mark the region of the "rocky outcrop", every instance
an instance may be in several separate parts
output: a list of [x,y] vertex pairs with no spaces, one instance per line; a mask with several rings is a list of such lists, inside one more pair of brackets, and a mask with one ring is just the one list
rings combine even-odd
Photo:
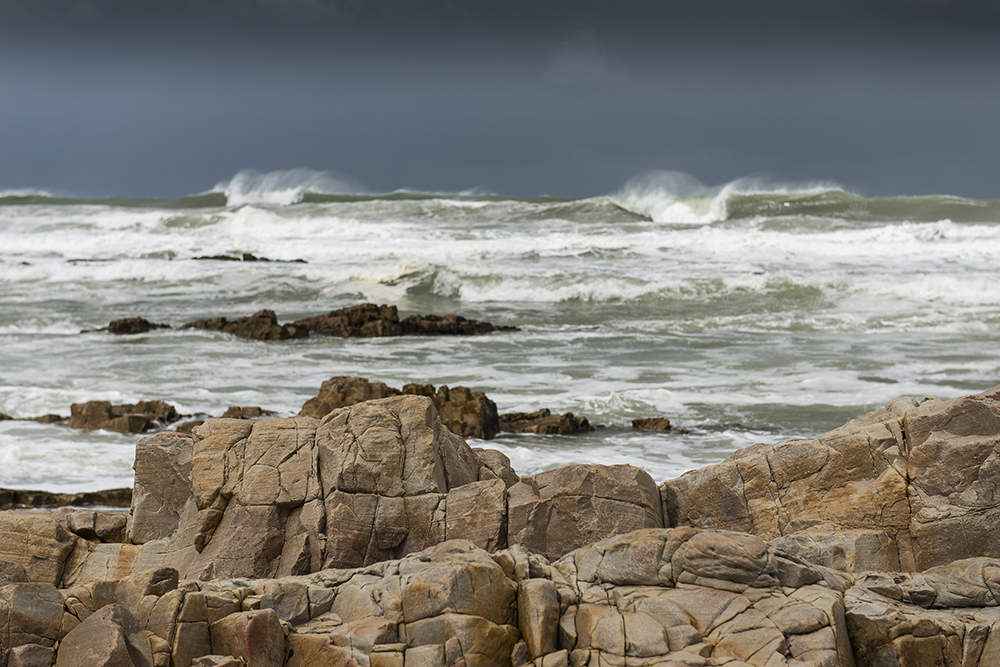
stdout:
[[173,422],[181,418],[175,407],[162,401],[155,400],[129,404],[113,405],[108,401],[93,401],[71,404],[70,428],[89,430],[103,429],[126,434],[135,434],[144,432],[155,426],[162,426]]
[[[132,507],[127,515],[99,509],[11,510],[0,512],[0,655],[7,665],[117,664],[164,667],[261,665],[287,667],[339,665],[415,667],[426,665],[576,666],[631,665],[842,667],[866,665],[989,667],[1000,661],[1000,560],[988,556],[993,546],[982,534],[992,515],[992,449],[1000,444],[999,389],[953,401],[903,400],[814,440],[749,448],[725,462],[660,485],[634,466],[571,466],[520,479],[497,450],[473,449],[444,427],[429,396],[393,396],[335,409],[322,418],[206,421],[192,436],[162,432],[139,439]],[[762,534],[672,523],[737,521]],[[923,560],[945,559],[945,539],[961,558],[921,567]]]
[[859,571],[896,564],[905,571],[922,570],[970,556],[1000,556],[1000,543],[993,538],[1000,526],[1000,387],[980,394],[947,401],[935,399],[898,399],[882,410],[864,416],[816,439],[757,446],[738,452],[724,462],[685,474],[660,486],[670,525],[687,525],[745,531],[781,544],[802,554]]
[[322,418],[335,409],[354,405],[365,401],[403,395],[413,395],[426,396],[432,400],[442,422],[452,432],[463,437],[489,439],[494,438],[499,428],[496,405],[482,392],[459,386],[452,388],[443,385],[437,389],[432,385],[408,384],[397,390],[380,382],[371,382],[365,378],[338,376],[323,382],[318,394],[303,405],[300,416]]
[[531,413],[516,412],[499,415],[499,424],[500,430],[514,433],[528,433],[552,435],[569,435],[594,431],[595,429],[584,416],[578,417],[569,412],[559,415],[553,415],[549,409],[542,409]]
[[397,308],[393,306],[365,303],[332,311],[325,314],[297,320],[294,324],[301,326],[318,335],[341,337],[387,337],[404,335],[398,316]]
[[245,338],[268,341],[304,338],[309,334],[308,329],[292,324],[279,325],[275,313],[271,310],[261,310],[254,314],[246,317],[231,320],[225,317],[219,317],[197,320],[182,325],[179,329],[199,329],[226,333]]

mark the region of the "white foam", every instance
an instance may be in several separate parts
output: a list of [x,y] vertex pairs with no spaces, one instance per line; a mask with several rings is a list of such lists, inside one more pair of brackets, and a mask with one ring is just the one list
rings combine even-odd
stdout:
[[287,170],[280,170],[263,173],[253,170],[242,170],[231,179],[217,184],[213,191],[225,193],[229,206],[237,206],[245,204],[266,204],[284,206],[299,203],[307,192],[335,195],[340,194],[355,194],[363,192],[363,188],[352,177],[327,171],[318,171],[302,168]]

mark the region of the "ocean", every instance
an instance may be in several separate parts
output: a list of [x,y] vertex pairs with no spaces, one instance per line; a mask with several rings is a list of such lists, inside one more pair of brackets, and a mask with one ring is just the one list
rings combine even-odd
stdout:
[[[954,397],[1000,384],[1000,279],[1000,202],[943,196],[865,198],[833,186],[782,187],[742,182],[706,189],[675,175],[661,174],[632,182],[614,194],[583,199],[512,199],[488,194],[350,193],[305,172],[274,175],[244,173],[210,191],[177,200],[71,198],[39,192],[0,192],[0,412],[19,418],[68,411],[74,401],[162,399],[186,414],[220,415],[230,405],[260,406],[290,417],[333,375],[356,375],[398,387],[410,382],[468,386],[486,392],[502,412],[548,409],[582,415],[606,428],[576,436],[508,435],[469,444],[503,450],[522,476],[576,462],[637,464],[659,482],[724,458],[740,447],[817,435],[903,395]],[[521,330],[471,337],[327,338],[263,342],[198,330],[162,330],[128,337],[82,332],[131,315],[174,325],[205,317],[239,317],[272,308],[282,323],[361,302],[397,305],[400,315],[453,313]],[[131,486],[135,437],[11,419],[0,423],[0,487],[72,491]],[[632,418],[668,416],[681,434],[631,430]],[[273,261],[226,261],[199,257],[245,253]]]

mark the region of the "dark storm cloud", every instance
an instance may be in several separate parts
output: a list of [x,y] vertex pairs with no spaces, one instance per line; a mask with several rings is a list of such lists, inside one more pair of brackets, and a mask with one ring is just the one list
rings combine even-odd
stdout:
[[0,124],[0,188],[39,186],[82,193],[175,196],[208,188],[247,167],[263,172],[303,167],[347,173],[374,191],[408,188],[455,191],[479,186],[502,194],[584,196],[612,191],[638,172],[660,169],[688,172],[710,184],[759,173],[781,181],[833,180],[868,193],[948,193],[997,198],[996,157],[1000,152],[1000,135],[993,117],[1000,101],[1000,14],[993,3],[929,0],[922,2],[746,2],[712,0],[696,3],[488,0],[413,2],[398,0],[242,0],[153,2],[149,0],[0,0]]

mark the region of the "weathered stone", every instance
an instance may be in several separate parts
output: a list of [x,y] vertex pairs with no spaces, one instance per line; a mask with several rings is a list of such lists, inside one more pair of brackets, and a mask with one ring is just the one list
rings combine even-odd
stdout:
[[631,424],[633,429],[648,430],[662,432],[669,432],[673,431],[670,419],[666,417],[659,417],[657,418],[644,418],[632,419]]
[[71,416],[69,422],[71,428],[90,430],[103,429],[128,434],[141,433],[157,423],[166,424],[177,420],[179,415],[173,406],[162,401],[141,401],[135,404],[112,405],[109,401],[90,401],[82,404],[75,403],[71,405]]
[[221,418],[243,419],[257,419],[274,413],[272,411],[266,410],[258,406],[230,406],[221,416]]
[[128,317],[113,321],[103,328],[95,331],[105,331],[108,333],[116,335],[133,335],[147,332],[158,329],[169,329],[171,325],[154,323],[141,317]]
[[554,652],[557,647],[557,631],[560,612],[558,591],[554,583],[546,579],[531,579],[521,582],[518,595],[518,610],[519,628],[527,648],[529,660]]
[[418,396],[405,396],[366,402],[332,413],[324,418],[316,433],[322,484],[325,494],[335,490],[347,493],[374,493],[385,496],[398,496],[431,493],[446,493],[451,489],[477,480],[480,464],[470,448],[458,437],[443,427],[430,399]]
[[885,531],[856,529],[844,531],[831,532],[816,530],[799,531],[772,541],[772,545],[782,551],[812,563],[847,572],[880,571],[896,571],[900,569],[897,545]]
[[58,508],[70,506],[77,507],[93,506],[118,507],[128,507],[132,496],[132,488],[120,488],[90,492],[68,493],[55,493],[46,491],[17,489],[0,489],[0,509],[12,509],[28,507],[37,507]]
[[192,460],[194,441],[190,436],[165,431],[138,439],[134,465],[135,481],[128,525],[128,537],[130,542],[138,544],[171,536],[178,528],[180,517],[186,504],[194,501],[192,482]]
[[16,583],[0,588],[0,601],[5,602],[6,614],[0,614],[5,633],[9,638],[7,646],[18,646],[26,644],[37,644],[42,646],[51,647],[60,639],[64,612],[63,599],[58,590],[52,584],[26,583]]
[[445,539],[467,539],[479,547],[491,552],[507,546],[507,522],[506,487],[502,479],[494,479],[489,481],[473,482],[450,489],[446,499],[446,516]]
[[479,474],[479,481],[485,481],[491,479],[501,479],[508,489],[521,480],[512,467],[509,457],[496,449],[472,448],[482,465]]
[[473,391],[466,387],[441,387],[435,391],[432,385],[406,384],[401,391],[379,382],[372,383],[365,378],[337,376],[324,382],[318,394],[303,405],[300,415],[321,418],[338,408],[351,406],[362,402],[402,395],[416,395],[431,398],[444,425],[454,433],[463,437],[494,438],[499,428],[496,406],[482,391]]
[[663,527],[663,516],[655,484],[646,472],[632,466],[573,465],[525,478],[508,490],[508,544],[522,544],[531,551],[555,559],[574,549],[605,538],[642,528]]
[[231,320],[225,317],[220,317],[197,320],[182,325],[179,329],[198,329],[223,332],[240,337],[268,341],[293,339],[306,337],[309,332],[307,328],[296,324],[279,325],[274,311],[268,310],[262,310],[249,316]]
[[213,652],[243,658],[247,667],[283,667],[285,654],[285,638],[277,613],[269,608],[232,614],[210,625]]
[[0,588],[10,584],[28,582],[29,580],[27,573],[22,565],[6,561],[0,561]]
[[108,605],[91,615],[65,637],[59,645],[55,667],[77,667],[81,665],[92,665],[96,667],[153,667],[153,661],[149,640],[140,630],[134,615],[128,610],[118,605]]
[[493,439],[499,430],[499,421],[496,405],[480,391],[473,391],[466,387],[458,386],[451,388],[443,385],[432,398],[442,421],[449,430],[458,435],[468,438]]
[[12,510],[0,513],[0,559],[24,567],[30,581],[58,585],[61,581],[66,562],[73,550],[77,538],[55,521],[50,510]]
[[401,322],[402,334],[407,335],[480,335],[500,331],[517,331],[517,327],[505,326],[495,326],[488,322],[469,320],[461,316],[449,314],[444,316],[430,315],[413,315],[406,318]]
[[585,417],[576,417],[570,412],[559,415],[553,415],[549,409],[542,409],[532,413],[506,413],[499,416],[499,427],[502,431],[518,433],[530,433],[556,435],[568,435],[589,432],[595,430]]
[[16,646],[10,649],[7,659],[6,667],[51,667],[55,661],[56,653],[54,647],[44,646],[37,644],[25,644],[20,646]]
[[337,376],[323,382],[318,394],[306,402],[299,414],[303,416],[321,419],[337,408],[347,407],[361,402],[400,395],[400,391],[389,387],[383,383],[379,382],[372,383],[365,378]]
[[339,337],[381,337],[402,335],[403,331],[398,316],[397,307],[384,305],[380,306],[370,303],[364,303],[332,311],[328,313],[299,320],[293,323],[315,334]]

